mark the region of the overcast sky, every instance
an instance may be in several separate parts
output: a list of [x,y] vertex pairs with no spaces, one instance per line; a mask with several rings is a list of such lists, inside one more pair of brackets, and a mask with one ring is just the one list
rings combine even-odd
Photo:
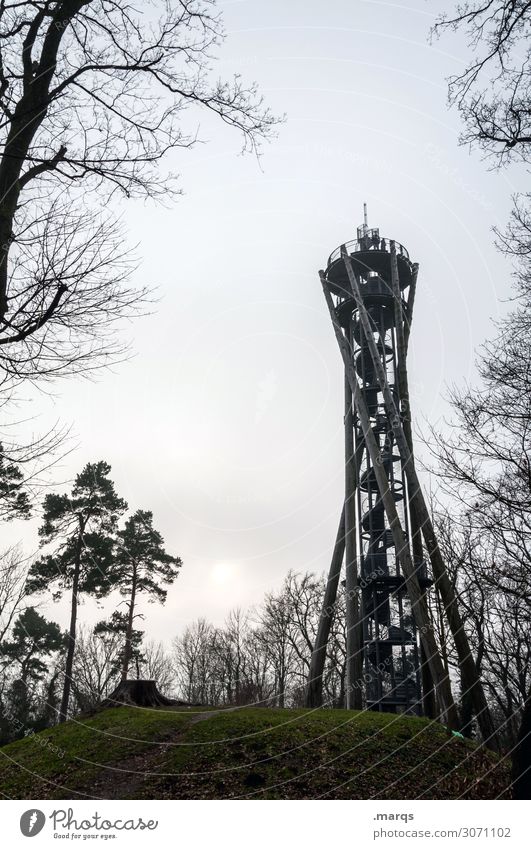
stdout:
[[[166,165],[182,174],[183,198],[164,208],[127,201],[121,209],[142,260],[139,279],[159,286],[160,301],[154,313],[130,326],[135,358],[94,383],[71,381],[56,388],[55,398],[36,397],[32,405],[41,430],[55,417],[72,424],[79,446],[54,473],[56,480],[71,478],[87,461],[108,460],[119,492],[133,508],[152,509],[169,551],[181,556],[185,564],[164,608],[145,606],[147,636],[167,641],[199,615],[221,623],[231,607],[257,604],[267,590],[278,587],[288,570],[327,570],[342,500],[342,366],[317,276],[332,249],[354,236],[366,200],[370,224],[406,246],[420,270],[409,363],[416,422],[437,422],[449,411],[442,397],[447,384],[474,378],[474,349],[485,339],[509,292],[509,269],[493,248],[491,226],[507,221],[513,187],[510,173],[493,174],[477,153],[458,146],[459,116],[447,110],[445,77],[464,66],[466,47],[454,36],[430,46],[427,35],[441,2],[410,0],[407,5],[359,0],[238,0],[222,4],[228,36],[217,69],[222,76],[239,69],[245,78],[257,80],[272,111],[288,115],[276,141],[266,147],[261,161],[239,156],[240,138],[223,125],[202,122],[200,130],[209,143],[172,156]],[[10,527],[10,538],[22,538],[28,551],[36,546],[35,524]],[[66,625],[66,605],[48,605],[46,614]],[[92,622],[103,613],[88,603],[81,610],[81,620]]]

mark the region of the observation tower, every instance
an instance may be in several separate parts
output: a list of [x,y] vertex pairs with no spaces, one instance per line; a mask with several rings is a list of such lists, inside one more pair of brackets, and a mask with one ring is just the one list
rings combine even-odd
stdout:
[[396,415],[413,452],[406,361],[418,269],[404,246],[367,225],[367,210],[364,204],[364,223],[357,229],[357,237],[333,251],[320,278],[329,304],[340,346],[348,350],[358,389],[354,391],[345,369],[345,490],[344,503],[314,652],[307,693],[308,705],[322,704],[322,680],[331,611],[336,599],[340,572],[344,577],[346,600],[347,656],[346,706],[387,712],[423,714],[423,689],[432,685],[422,678],[421,648],[407,584],[401,565],[405,552],[397,550],[397,538],[382,498],[382,483],[392,497],[403,536],[401,547],[407,546],[422,594],[430,587],[420,533],[412,507],[403,462],[396,444]]

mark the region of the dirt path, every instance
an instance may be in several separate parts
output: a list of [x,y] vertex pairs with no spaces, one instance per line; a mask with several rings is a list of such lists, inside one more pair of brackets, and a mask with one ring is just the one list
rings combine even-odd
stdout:
[[150,777],[158,774],[159,769],[163,766],[166,753],[173,745],[181,739],[190,728],[196,724],[207,720],[222,713],[227,713],[226,709],[206,711],[194,714],[186,725],[178,729],[169,737],[147,751],[116,762],[112,767],[106,766],[101,767],[102,773],[101,778],[91,784],[90,788],[79,788],[88,793],[93,792],[96,798],[117,799],[129,799],[138,797],[138,792]]

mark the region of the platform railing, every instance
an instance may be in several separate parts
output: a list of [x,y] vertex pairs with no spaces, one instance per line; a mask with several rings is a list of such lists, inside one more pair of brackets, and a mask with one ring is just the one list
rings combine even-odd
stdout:
[[[391,239],[384,237],[375,238],[369,235],[361,239],[357,239],[344,243],[349,254],[365,251],[371,251],[390,252]],[[328,267],[337,260],[340,259],[342,246],[338,246],[331,254],[328,259]],[[409,254],[405,247],[395,240],[395,246],[397,254],[409,260]]]

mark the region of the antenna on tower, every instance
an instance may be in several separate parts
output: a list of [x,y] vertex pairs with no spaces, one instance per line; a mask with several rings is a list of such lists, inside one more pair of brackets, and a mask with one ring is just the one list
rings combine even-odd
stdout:
[[367,239],[369,231],[368,225],[367,204],[365,201],[363,204],[363,212],[364,216],[363,220],[363,224],[357,228],[357,238],[360,243],[362,242],[365,243]]

